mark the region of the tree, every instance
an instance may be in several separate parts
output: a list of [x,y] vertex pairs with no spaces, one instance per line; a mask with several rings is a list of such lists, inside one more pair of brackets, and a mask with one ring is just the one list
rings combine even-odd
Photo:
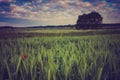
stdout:
[[76,25],[76,29],[89,29],[96,28],[100,26],[101,23],[102,25],[102,19],[103,19],[101,15],[97,12],[90,12],[92,13],[80,15],[78,18]]

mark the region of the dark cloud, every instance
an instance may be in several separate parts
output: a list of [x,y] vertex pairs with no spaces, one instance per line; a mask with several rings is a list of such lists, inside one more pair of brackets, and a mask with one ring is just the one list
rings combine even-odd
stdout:
[[115,7],[118,7],[120,2],[120,0],[82,0],[86,2],[86,1],[96,5],[100,3],[100,2],[104,2],[103,1],[108,3],[108,5],[114,4],[118,5]]
[[32,0],[16,0],[16,2],[24,3],[25,2],[32,2]]
[[104,1],[112,3],[118,3],[119,5],[120,1],[120,0],[82,0],[84,1],[91,2],[92,3]]
[[106,1],[104,0],[82,0],[85,2],[95,3],[97,2]]
[[13,2],[13,0],[0,0],[0,2]]
[[106,0],[106,2],[112,6],[113,4],[114,6],[112,7],[120,8],[120,0]]
[[105,0],[106,2],[117,3],[119,4],[120,2],[120,0]]
[[47,3],[53,0],[42,0],[42,3]]
[[8,2],[0,2],[0,11],[5,11],[10,12],[11,10],[10,5],[12,4]]
[[14,4],[15,3],[17,5],[22,5],[26,3],[32,3],[32,0],[15,0]]

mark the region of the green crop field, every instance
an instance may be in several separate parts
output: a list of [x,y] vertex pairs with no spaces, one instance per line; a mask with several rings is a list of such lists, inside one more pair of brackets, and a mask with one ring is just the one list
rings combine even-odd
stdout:
[[[34,32],[29,31],[25,31],[21,33],[19,31],[13,32],[9,32],[9,31],[1,33],[0,40],[0,80],[120,80],[120,35],[118,30],[114,31],[110,30],[111,31],[104,30],[106,31],[99,30],[98,32],[95,30],[91,31],[86,31],[86,33],[83,31],[77,31],[71,30],[63,34],[63,32],[58,30],[54,34],[54,31],[49,32],[41,31],[32,31]],[[27,34],[35,34],[32,36],[24,36]],[[45,36],[40,36],[43,34],[41,33],[47,33],[43,35]],[[88,34],[91,33],[90,35]]]

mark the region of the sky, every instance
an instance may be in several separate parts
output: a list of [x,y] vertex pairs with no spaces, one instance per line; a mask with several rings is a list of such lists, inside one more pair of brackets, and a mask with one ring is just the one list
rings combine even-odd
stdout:
[[101,14],[103,18],[103,23],[120,23],[120,0],[0,0],[0,26],[12,26],[16,27],[33,26],[38,26],[55,25],[63,25],[76,24],[76,22],[78,18],[78,16],[83,14],[87,14],[93,11],[95,11]]

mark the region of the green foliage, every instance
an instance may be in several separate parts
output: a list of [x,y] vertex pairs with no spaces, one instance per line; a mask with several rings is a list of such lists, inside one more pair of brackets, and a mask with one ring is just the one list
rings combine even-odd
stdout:
[[[1,53],[0,60],[0,73],[0,79],[4,79],[6,78],[10,80],[61,80],[116,80],[120,79],[119,75],[120,73],[120,53],[119,55],[120,49],[120,35],[115,34],[117,35],[104,35],[88,36],[72,37],[68,36],[64,37],[44,37],[36,38],[38,37],[31,38],[27,38],[9,39],[3,40],[5,39],[0,40],[0,55]],[[21,55],[23,54],[27,54],[27,58],[22,60]],[[8,77],[4,77],[6,76],[4,74],[8,74]],[[6,69],[6,73],[5,72]]]

